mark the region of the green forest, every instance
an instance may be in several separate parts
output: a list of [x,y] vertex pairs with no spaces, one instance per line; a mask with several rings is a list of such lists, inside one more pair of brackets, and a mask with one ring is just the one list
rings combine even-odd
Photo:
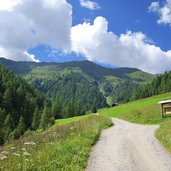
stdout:
[[[65,109],[69,103],[75,105],[75,107],[81,105],[82,111],[79,113],[84,113],[85,111],[90,110],[93,106],[97,106],[97,108],[106,107],[106,101],[109,106],[114,102],[124,103],[130,101],[133,91],[143,85],[151,82],[155,76],[149,73],[147,73],[135,68],[108,68],[101,66],[89,61],[76,61],[60,63],[50,63],[42,62],[38,63],[32,62],[18,62],[10,60],[4,58],[0,58],[0,63],[5,66],[16,74],[18,74],[37,89],[48,96],[53,102],[58,96],[58,100],[62,102]],[[66,111],[61,115],[68,115]]]
[[139,88],[135,91],[134,92],[132,96],[132,100],[142,99],[143,98],[150,97],[154,95],[158,95],[163,93],[170,92],[171,90],[171,71],[169,72],[165,72],[164,74],[158,75],[157,76],[151,83],[144,85]]
[[46,98],[43,94],[36,90],[23,79],[19,76],[14,75],[13,73],[4,67],[5,66],[0,65],[0,144],[2,144],[12,138],[18,138],[24,134],[26,130],[35,130],[39,128],[44,129],[53,124],[54,120],[54,118],[50,111],[51,107],[51,101]]
[[41,79],[36,81],[33,85],[29,84],[20,75],[15,75],[9,70],[2,65],[0,65],[0,145],[12,139],[17,139],[30,131],[34,131],[38,129],[44,130],[54,124],[56,119],[71,117],[79,115],[83,115],[89,110],[96,111],[96,108],[107,107],[106,100],[98,90],[95,82],[88,81],[88,80],[80,75],[72,73],[65,75],[58,79],[61,81],[52,81],[47,84],[47,82],[44,83],[44,91],[40,92],[40,91],[34,88],[43,83]]

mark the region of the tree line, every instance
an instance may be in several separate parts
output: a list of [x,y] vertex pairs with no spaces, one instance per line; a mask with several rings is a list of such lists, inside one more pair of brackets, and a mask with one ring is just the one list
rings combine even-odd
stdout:
[[157,76],[152,82],[146,85],[141,86],[141,87],[134,92],[132,96],[132,100],[135,100],[144,98],[149,97],[154,95],[158,95],[163,93],[170,92],[171,90],[171,71],[169,72],[165,72],[164,74],[158,75]]

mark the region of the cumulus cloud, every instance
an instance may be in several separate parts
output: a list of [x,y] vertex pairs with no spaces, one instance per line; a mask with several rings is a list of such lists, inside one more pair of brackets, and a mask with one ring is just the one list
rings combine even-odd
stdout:
[[15,7],[16,6],[22,3],[22,0],[0,0],[0,11],[12,11]]
[[158,2],[152,2],[150,6],[149,7],[149,11],[154,12],[158,14],[159,18],[157,21],[158,24],[165,24],[171,26],[171,0],[165,0],[167,1],[163,4],[165,5],[160,5],[160,3]]
[[149,72],[156,73],[160,73],[171,69],[171,51],[163,51],[158,47],[150,43],[149,39],[142,33],[140,32],[133,33],[130,31],[127,32],[118,36],[113,33],[108,31],[108,23],[106,19],[102,17],[97,17],[92,25],[89,23],[84,22],[83,24],[80,24],[73,27],[71,32],[72,46],[73,51],[79,54],[86,56],[88,60],[100,62],[120,66],[135,67],[143,70]]
[[[26,61],[38,61],[34,55],[28,53],[28,49],[36,47],[42,44],[54,50],[59,51],[61,50],[65,53],[73,51],[75,53],[84,55],[89,60],[120,66],[135,67],[149,72],[158,73],[171,69],[171,50],[165,51],[156,46],[141,32],[134,32],[129,31],[118,36],[112,32],[108,31],[108,23],[106,19],[102,17],[97,17],[92,25],[88,21],[78,25],[72,26],[72,6],[65,0],[6,0],[4,1],[0,0],[0,56],[15,60]],[[159,3],[152,3],[149,9],[155,12],[162,8]],[[90,7],[90,9],[95,9],[95,6]],[[84,2],[93,2],[91,1],[81,1]],[[167,0],[167,4],[169,4],[169,0]]]
[[94,2],[90,0],[80,0],[80,5],[85,8],[87,8],[91,10],[97,10],[101,8],[99,4],[96,2]]
[[0,31],[0,55],[10,59],[17,60],[30,60],[37,61],[34,55],[27,53],[27,49],[35,47],[41,44],[47,45],[53,48],[61,49],[64,51],[68,51],[70,48],[70,37],[72,22],[72,6],[65,1],[67,0],[50,0],[52,1],[46,0],[5,0],[4,4],[1,0],[0,1],[0,26],[1,24]]

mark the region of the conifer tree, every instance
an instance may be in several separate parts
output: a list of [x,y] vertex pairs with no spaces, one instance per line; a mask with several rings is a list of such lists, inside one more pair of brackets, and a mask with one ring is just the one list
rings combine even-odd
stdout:
[[23,116],[21,114],[19,121],[18,128],[17,126],[18,130],[22,133],[20,134],[23,135],[26,129],[26,127]]
[[19,125],[18,123],[17,129],[16,127],[13,133],[13,138],[17,139],[21,137],[24,133],[26,129],[26,127],[24,119],[22,115],[21,114],[19,121]]
[[4,131],[1,127],[0,130],[0,145],[2,145],[3,144],[5,140],[4,141],[5,135]]
[[32,129],[35,130],[39,127],[40,116],[39,115],[39,109],[37,106],[33,114],[32,125]]
[[52,106],[52,113],[55,118],[55,119],[59,119],[62,118],[62,104],[60,99],[58,98],[56,98]]
[[40,124],[40,128],[44,130],[48,127],[49,119],[51,119],[47,116],[49,116],[49,113],[47,105],[46,104],[43,110],[43,112],[41,116]]
[[10,114],[8,114],[5,120],[4,124],[5,136],[5,140],[8,140],[9,138],[10,133],[14,130],[14,123],[13,119]]

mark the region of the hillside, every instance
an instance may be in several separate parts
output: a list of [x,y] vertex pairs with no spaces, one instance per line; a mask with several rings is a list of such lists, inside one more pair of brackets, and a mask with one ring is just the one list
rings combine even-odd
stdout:
[[[7,141],[13,138],[18,138],[24,134],[28,129],[36,130],[38,127],[43,128],[41,126],[39,127],[39,123],[41,123],[41,121],[45,108],[46,110],[46,104],[49,108],[51,106],[51,102],[44,95],[38,91],[32,86],[29,85],[24,79],[19,76],[16,76],[13,74],[7,69],[1,65],[0,66],[0,144],[2,144]],[[45,114],[48,115],[46,123],[44,123],[44,126],[47,127],[49,123],[49,122],[51,115]]]
[[[90,94],[97,94],[100,97],[95,99],[94,95],[91,104],[86,104],[87,106],[84,110],[90,109],[94,104],[98,107],[105,107],[105,97],[107,100],[108,104],[112,104],[113,101],[124,102],[129,101],[132,94],[133,90],[137,89],[141,84],[145,84],[151,82],[155,76],[151,74],[142,71],[134,68],[115,68],[117,69],[106,68],[89,61],[70,62],[62,63],[47,63],[21,62],[17,62],[1,58],[0,59],[0,64],[4,65],[15,72],[16,74],[20,74],[28,81],[41,91],[49,95],[53,99],[57,96],[63,97],[63,93],[66,92],[66,97],[71,98],[71,94],[75,99],[82,94],[82,98],[85,104],[87,100],[84,91],[91,87]],[[71,93],[67,91],[69,85],[74,88]],[[62,98],[62,101],[66,101],[65,104],[67,103],[66,98]],[[81,90],[78,91],[78,87],[82,87]],[[127,86],[128,81],[129,81],[129,85]],[[63,89],[65,91],[59,91]],[[121,87],[119,86],[121,83]]]
[[158,75],[157,76],[151,83],[144,85],[140,86],[133,94],[133,97],[131,97],[135,100],[144,98],[149,97],[155,95],[157,95],[168,92],[171,92],[171,71],[169,72],[165,72],[164,74]]
[[161,118],[161,108],[158,102],[162,100],[169,99],[171,98],[171,93],[165,93],[167,94],[163,94],[140,100],[139,100],[129,103],[117,107],[106,109],[102,109],[102,110],[98,112],[102,115],[113,117],[115,117],[126,120],[130,122],[145,124],[160,124],[160,128],[157,130],[156,135],[156,136],[163,145],[171,152],[171,140],[170,142],[171,136],[171,119],[170,115],[168,115],[164,118]]
[[58,121],[57,121],[55,125],[46,131],[40,133],[34,134],[16,141],[10,143],[0,148],[0,170],[7,171],[11,170],[15,171],[24,170],[35,170],[40,171],[45,170],[52,171],[57,170],[80,171],[85,169],[91,148],[93,144],[95,144],[99,137],[101,131],[111,126],[112,122],[110,118],[104,117],[103,116],[87,115],[88,116],[75,117]]

